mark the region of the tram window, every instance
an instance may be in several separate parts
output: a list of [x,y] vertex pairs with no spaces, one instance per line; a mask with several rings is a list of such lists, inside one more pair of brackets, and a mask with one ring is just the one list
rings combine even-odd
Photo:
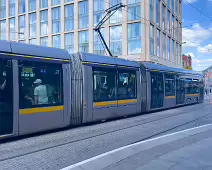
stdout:
[[100,101],[107,101],[114,100],[117,98],[116,89],[116,69],[111,69],[101,68],[93,67],[93,92],[94,100],[95,102]]
[[175,76],[171,74],[165,74],[165,96],[175,96]]
[[186,93],[189,94],[193,94],[193,84],[192,79],[190,79],[186,78]]
[[199,93],[199,90],[200,84],[198,79],[193,79],[193,94],[195,94]]
[[63,86],[62,69],[62,65],[58,64],[37,62],[31,61],[25,61],[21,60],[20,62],[19,60],[19,79],[20,103],[20,107],[21,109],[37,107],[39,107],[61,105],[63,104]]
[[126,70],[119,70],[118,73],[118,84],[117,95],[118,99],[127,99],[136,98],[136,71]]
[[13,92],[12,87],[13,89],[12,82],[13,78],[12,77],[12,60],[4,59],[0,59],[0,102],[11,102],[13,101],[12,96],[13,96],[12,93]]

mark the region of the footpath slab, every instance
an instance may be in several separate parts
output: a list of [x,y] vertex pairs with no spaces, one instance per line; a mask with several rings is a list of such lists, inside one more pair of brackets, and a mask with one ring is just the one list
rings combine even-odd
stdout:
[[111,151],[89,159],[64,168],[61,170],[150,170],[154,169],[161,170],[174,170],[181,169],[179,170],[190,169],[194,170],[197,169],[201,169],[205,170],[212,169],[212,124],[202,126],[162,136],[149,140],[143,141],[120,148]]

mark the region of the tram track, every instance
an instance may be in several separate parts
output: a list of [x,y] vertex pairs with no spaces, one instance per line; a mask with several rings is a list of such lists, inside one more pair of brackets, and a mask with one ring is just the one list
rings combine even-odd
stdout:
[[[43,151],[66,145],[72,144],[78,142],[85,140],[102,136],[120,131],[121,131],[139,126],[143,126],[146,124],[147,124],[159,121],[165,119],[180,116],[178,115],[189,114],[189,113],[188,109],[187,111],[162,117],[162,118],[155,119],[153,120],[140,123],[139,123],[121,128],[118,128],[114,130],[94,135],[90,135],[90,136],[75,140],[70,140],[66,142],[63,142],[59,144],[42,148],[37,150],[29,151],[31,152],[26,152],[12,156],[8,156],[8,157],[1,159],[0,157],[0,161],[5,161],[7,160],[16,158],[32,154]],[[180,127],[185,125],[196,121],[204,118],[208,116],[210,116],[211,113],[210,112],[206,114],[197,118],[178,125],[160,132],[149,136],[131,143],[134,143],[145,140],[149,139],[169,131]],[[209,105],[205,105],[204,109],[205,109],[211,106]],[[194,111],[196,112],[200,111],[198,110]],[[0,152],[1,154],[1,150]],[[204,104],[203,105],[204,107]]]

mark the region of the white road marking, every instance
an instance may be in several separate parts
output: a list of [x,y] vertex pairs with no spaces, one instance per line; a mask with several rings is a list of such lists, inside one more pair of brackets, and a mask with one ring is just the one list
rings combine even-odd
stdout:
[[121,150],[128,148],[132,146],[133,146],[145,143],[159,139],[171,136],[185,132],[187,132],[193,130],[198,129],[209,126],[212,126],[212,124],[208,124],[200,126],[192,128],[191,128],[184,130],[180,131],[165,135],[161,136],[151,139],[147,140],[132,144],[116,149],[113,150],[102,154],[88,159],[78,163],[72,165],[64,168],[60,170],[71,170],[69,169],[74,168],[76,167],[84,164],[97,159],[108,155]]

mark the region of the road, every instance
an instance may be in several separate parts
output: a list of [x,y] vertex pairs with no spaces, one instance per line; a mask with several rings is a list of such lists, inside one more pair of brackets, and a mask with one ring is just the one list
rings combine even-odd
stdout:
[[38,169],[46,169],[57,170],[92,157],[114,149],[140,141],[162,135],[206,124],[212,123],[212,106],[209,102],[208,96],[206,97],[205,102],[201,104],[193,105],[147,114],[102,123],[59,131],[51,133],[28,137],[20,140],[12,140],[12,141],[0,144],[0,169],[18,170],[19,169],[23,170]]

